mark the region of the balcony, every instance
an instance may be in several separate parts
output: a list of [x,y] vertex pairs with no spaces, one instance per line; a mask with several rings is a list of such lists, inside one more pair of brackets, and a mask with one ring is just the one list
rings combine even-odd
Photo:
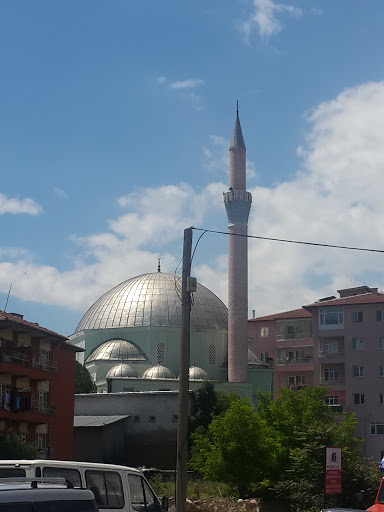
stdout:
[[277,365],[280,366],[293,365],[312,364],[312,356],[306,356],[303,358],[294,358],[284,357],[279,359],[278,357],[277,361]]
[[312,334],[309,330],[308,332],[301,332],[289,333],[277,334],[276,339],[278,341],[284,341],[306,339],[310,339],[312,338]]
[[57,364],[55,361],[43,359],[44,358],[32,358],[32,367],[38,369],[54,373],[57,373]]
[[22,366],[28,368],[33,368],[53,373],[57,373],[57,365],[56,361],[48,360],[45,358],[33,357],[32,360],[29,355],[24,352],[16,351],[4,348],[2,348],[0,355],[0,361],[17,365]]
[[47,402],[41,402],[43,403],[38,403],[32,407],[31,411],[35,413],[42,414],[52,415],[55,413],[56,407],[55,405]]
[[339,376],[341,377],[331,379],[329,378],[321,377],[320,382],[320,384],[325,386],[334,387],[345,384],[345,377],[343,376]]
[[323,359],[328,358],[326,359],[331,358],[329,359],[344,357],[344,351],[343,349],[338,351],[332,352],[320,351],[319,354],[319,358]]

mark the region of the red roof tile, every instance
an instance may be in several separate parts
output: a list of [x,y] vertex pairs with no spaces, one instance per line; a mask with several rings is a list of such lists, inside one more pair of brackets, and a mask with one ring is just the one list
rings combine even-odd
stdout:
[[308,311],[302,308],[297,309],[284,312],[269,315],[252,319],[249,319],[249,322],[262,321],[272,320],[285,319],[294,319],[309,318],[313,315]]

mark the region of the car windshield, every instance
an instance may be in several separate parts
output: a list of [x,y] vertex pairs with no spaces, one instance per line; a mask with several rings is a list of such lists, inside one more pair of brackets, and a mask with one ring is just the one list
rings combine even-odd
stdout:
[[66,500],[62,501],[52,500],[54,501],[16,503],[8,503],[0,504],[0,512],[76,512],[97,512],[98,510],[95,502],[83,500]]

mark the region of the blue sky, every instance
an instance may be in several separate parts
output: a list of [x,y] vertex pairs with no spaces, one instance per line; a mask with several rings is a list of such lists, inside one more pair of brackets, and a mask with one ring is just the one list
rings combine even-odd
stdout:
[[[238,98],[248,162],[248,189],[254,194],[248,233],[255,235],[384,249],[382,192],[384,185],[384,34],[384,6],[381,0],[333,0],[234,0],[181,2],[174,0],[67,0],[63,2],[19,0],[11,2],[0,0],[0,225],[0,309],[4,309],[11,284],[7,311],[22,313],[25,318],[66,335],[72,334],[82,315],[100,295],[122,281],[141,273],[156,271],[158,257],[162,257],[162,271],[174,271],[181,257],[183,229],[189,225],[226,231],[226,219],[221,193],[228,188],[228,149],[235,118],[235,105]],[[362,284],[384,288],[383,256],[249,240],[249,308],[260,315],[301,306],[320,297],[335,294],[337,289]],[[226,237],[208,234],[200,241],[193,263],[193,273],[226,302]]]

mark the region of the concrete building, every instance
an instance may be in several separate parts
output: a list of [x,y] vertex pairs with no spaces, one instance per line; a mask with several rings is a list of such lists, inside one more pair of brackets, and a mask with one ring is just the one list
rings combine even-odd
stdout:
[[18,434],[21,440],[36,444],[41,458],[55,458],[67,460],[72,459],[73,439],[75,356],[78,348],[66,343],[66,338],[39,325],[24,320],[22,315],[0,311],[0,429],[11,430]]
[[267,355],[272,359],[275,372],[275,392],[282,386],[297,389],[303,386],[321,385],[331,387],[326,403],[331,406],[343,408],[355,414],[358,420],[358,433],[365,438],[364,454],[374,460],[380,460],[384,453],[384,295],[375,288],[362,286],[346,289],[338,290],[339,297],[327,297],[297,310],[249,320],[250,336],[253,336],[252,347],[261,360]]

